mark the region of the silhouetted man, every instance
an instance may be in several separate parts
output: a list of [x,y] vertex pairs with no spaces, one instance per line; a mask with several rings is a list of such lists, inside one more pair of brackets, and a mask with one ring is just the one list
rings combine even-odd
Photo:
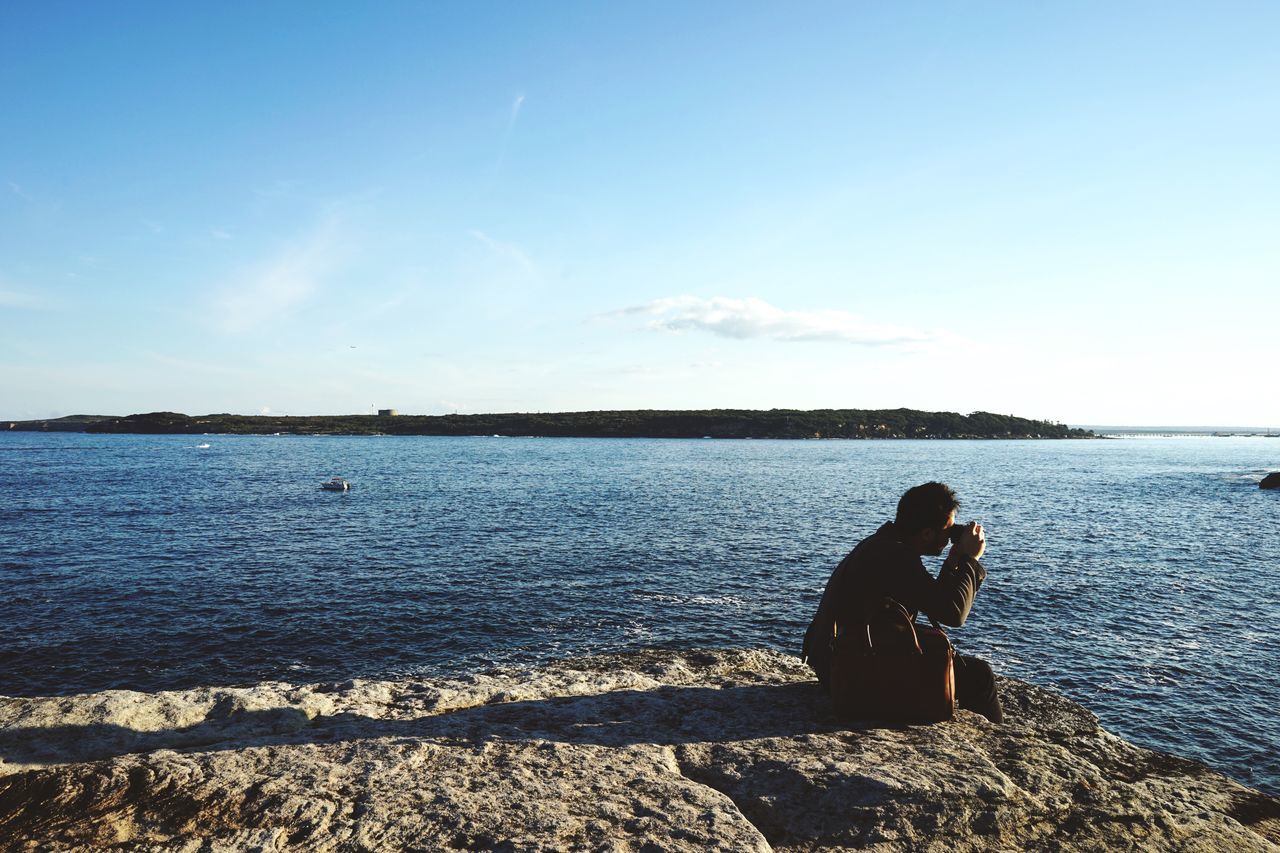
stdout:
[[[959,502],[951,488],[941,483],[931,482],[909,489],[899,501],[895,520],[884,524],[878,531],[858,544],[834,569],[804,641],[803,655],[825,687],[828,681],[833,623],[842,626],[866,621],[866,608],[889,596],[911,613],[913,620],[920,611],[941,624],[958,627],[964,624],[986,572],[978,560],[985,551],[985,534],[981,525],[971,521],[958,536],[935,579],[922,564],[921,555],[940,556],[950,539]],[[979,658],[956,655],[955,660],[955,687],[957,704],[999,723],[1003,717],[991,667]]]

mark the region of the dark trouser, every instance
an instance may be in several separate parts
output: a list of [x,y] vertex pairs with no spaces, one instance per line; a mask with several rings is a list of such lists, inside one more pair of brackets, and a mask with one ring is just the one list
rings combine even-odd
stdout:
[[959,707],[979,713],[995,723],[1002,723],[1002,709],[996,689],[994,675],[989,665],[978,657],[956,655],[954,661],[956,699]]

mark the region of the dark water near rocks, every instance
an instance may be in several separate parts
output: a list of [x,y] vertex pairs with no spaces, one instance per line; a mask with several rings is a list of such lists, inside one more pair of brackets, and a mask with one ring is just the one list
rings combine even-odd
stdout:
[[[829,572],[848,549],[889,517],[903,488],[935,477],[953,484],[966,504],[960,515],[988,525],[990,575],[967,626],[952,633],[962,652],[987,656],[1001,673],[1055,686],[1098,713],[1105,725],[1135,742],[1198,758],[1251,785],[1280,794],[1280,494],[1256,488],[1263,472],[1280,468],[1280,439],[1152,439],[1082,442],[819,442],[359,437],[146,437],[0,433],[0,695],[63,694],[112,688],[151,690],[278,679],[298,682],[461,672],[643,646],[766,646],[795,653]],[[318,483],[337,473],[354,481],[350,494],[320,492]]]

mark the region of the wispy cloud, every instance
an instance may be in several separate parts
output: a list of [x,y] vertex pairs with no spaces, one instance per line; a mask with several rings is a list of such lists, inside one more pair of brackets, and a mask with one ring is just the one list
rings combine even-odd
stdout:
[[703,360],[693,362],[668,364],[636,363],[624,365],[616,368],[603,365],[599,368],[599,373],[608,375],[619,374],[643,376],[664,376],[673,375],[686,376],[692,371],[718,371],[725,367],[724,362],[711,360]]
[[342,241],[337,219],[328,218],[303,237],[278,248],[272,256],[247,271],[223,290],[218,305],[221,324],[225,330],[233,332],[249,331],[279,317],[309,299],[330,275],[340,267],[349,250]]
[[222,365],[203,362],[172,356],[165,353],[147,350],[134,350],[137,354],[151,361],[168,367],[172,367],[191,372],[200,372],[231,375],[240,374],[241,370]]
[[42,300],[35,296],[17,291],[5,289],[0,289],[0,307],[11,308],[38,308],[43,307],[45,303]]
[[837,342],[866,346],[917,345],[939,342],[953,337],[943,332],[934,332],[895,325],[869,322],[860,316],[843,310],[787,311],[757,298],[715,297],[708,299],[685,295],[654,300],[645,304],[627,307],[607,314],[612,317],[648,317],[648,328],[673,332],[700,331],[734,339],[768,339],[787,342]]
[[233,234],[225,229],[217,228],[211,228],[209,231],[209,236],[218,240],[229,240],[233,239]]
[[49,299],[22,289],[14,288],[11,281],[6,281],[4,276],[0,276],[0,308],[45,309],[53,307]]
[[508,147],[525,100],[525,93],[520,93],[515,96],[510,105],[508,119],[502,135],[493,169],[492,179],[496,180],[497,175],[501,172],[504,166]]
[[23,187],[16,182],[11,180],[7,182],[12,193],[27,202],[33,202],[35,199],[23,189]]
[[6,183],[10,193],[20,199],[29,212],[39,216],[52,216],[57,214],[61,211],[63,204],[61,200],[44,194],[38,191],[33,191],[18,182],[7,178]]
[[525,94],[519,93],[513,100],[510,110],[510,115],[507,128],[508,133],[514,127],[519,116],[520,111],[525,99]]
[[402,306],[407,301],[408,297],[406,293],[401,293],[373,305],[368,309],[365,315],[368,318],[372,318],[379,317]]
[[471,236],[485,245],[495,254],[514,263],[530,276],[539,276],[539,270],[537,266],[529,256],[516,245],[496,240],[481,230],[472,230],[468,232]]
[[278,179],[266,185],[255,188],[253,192],[257,198],[271,200],[292,197],[298,195],[305,186],[302,181],[294,180]]

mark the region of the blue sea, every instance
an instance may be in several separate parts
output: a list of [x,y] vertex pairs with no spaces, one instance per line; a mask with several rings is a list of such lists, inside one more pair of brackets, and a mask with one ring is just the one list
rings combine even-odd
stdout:
[[[126,688],[144,691],[278,679],[296,682],[448,675],[637,647],[760,646],[796,653],[831,569],[850,548],[890,516],[903,489],[934,478],[951,483],[964,502],[960,520],[977,519],[988,528],[987,579],[967,625],[951,633],[961,652],[985,656],[1000,673],[1057,688],[1096,712],[1108,728],[1138,743],[1202,760],[1247,784],[1280,795],[1280,494],[1256,487],[1265,471],[1280,469],[1280,438],[1204,438],[1077,441],[764,441],[399,437],[101,436],[0,432],[0,694],[30,696]],[[323,493],[318,484],[336,474],[354,483],[349,493]]]

